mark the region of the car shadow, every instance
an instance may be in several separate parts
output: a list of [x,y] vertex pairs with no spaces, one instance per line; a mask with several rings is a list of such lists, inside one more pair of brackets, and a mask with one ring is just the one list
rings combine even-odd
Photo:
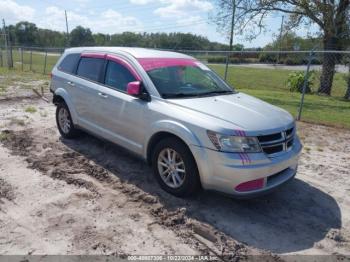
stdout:
[[265,196],[250,200],[237,200],[210,191],[202,191],[194,197],[187,199],[177,198],[161,190],[154,178],[150,167],[143,161],[124,149],[111,143],[100,140],[85,133],[81,138],[74,140],[61,140],[65,145],[108,170],[121,180],[132,184],[152,195],[157,196],[162,204],[169,209],[186,207],[188,217],[210,224],[217,229],[239,241],[256,248],[265,249],[278,253],[295,252],[313,247],[315,243],[324,239],[329,229],[341,229],[341,212],[336,200],[329,195],[297,178],[270,194]]

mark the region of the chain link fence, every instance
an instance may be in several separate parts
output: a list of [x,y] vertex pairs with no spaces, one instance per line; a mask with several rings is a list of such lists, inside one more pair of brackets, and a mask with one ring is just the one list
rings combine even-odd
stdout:
[[[350,51],[280,51],[235,51],[231,52],[205,51],[196,51],[180,50],[178,51],[195,57],[205,63],[214,66],[225,66],[223,77],[228,81],[233,77],[240,78],[240,75],[233,75],[236,70],[238,74],[244,68],[246,72],[251,72],[253,78],[255,73],[262,72],[266,73],[266,77],[268,77],[268,73],[276,71],[284,78],[282,82],[284,87],[289,87],[290,91],[294,91],[293,86],[293,74],[298,73],[303,74],[308,77],[306,93],[316,93],[334,96],[340,96],[345,97],[348,90],[348,80],[350,65]],[[303,88],[297,88],[299,92]],[[278,79],[269,79],[272,81]],[[309,69],[309,73],[305,72]]]
[[[232,52],[222,51],[171,50],[191,55],[206,64],[224,78],[232,86],[238,90],[260,98],[268,102],[281,107],[289,111],[298,119],[302,118],[312,122],[336,124],[350,128],[350,51],[281,51],[236,51]],[[28,71],[45,74],[49,74],[62,53],[65,49],[51,48],[11,47],[9,53],[1,47],[0,58],[0,66],[5,67],[8,63],[8,57],[12,57],[13,67],[19,70]]]
[[0,47],[0,66],[4,67],[7,66],[12,65],[14,69],[19,69],[23,71],[31,71],[31,72],[47,74],[50,73],[53,67],[65,49],[61,48],[49,48],[31,47],[27,47],[15,46],[13,47],[9,47],[7,51],[4,47]]

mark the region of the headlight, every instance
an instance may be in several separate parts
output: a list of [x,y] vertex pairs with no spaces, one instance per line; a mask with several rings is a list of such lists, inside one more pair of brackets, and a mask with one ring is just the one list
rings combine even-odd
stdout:
[[207,131],[208,136],[211,141],[216,148],[221,151],[228,152],[237,152],[237,153],[241,152],[252,153],[261,152],[261,148],[258,139],[255,137],[232,136],[230,136],[216,133],[212,131]]

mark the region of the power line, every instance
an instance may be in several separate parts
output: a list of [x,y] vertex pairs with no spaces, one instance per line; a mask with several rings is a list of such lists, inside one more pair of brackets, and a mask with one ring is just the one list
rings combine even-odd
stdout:
[[70,45],[69,44],[69,31],[68,24],[67,13],[65,9],[64,13],[65,11],[65,15],[66,29],[66,46]]

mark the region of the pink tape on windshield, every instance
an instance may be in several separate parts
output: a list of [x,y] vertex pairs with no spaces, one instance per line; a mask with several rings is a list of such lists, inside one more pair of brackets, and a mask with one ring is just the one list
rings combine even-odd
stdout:
[[145,71],[149,71],[155,69],[164,67],[181,66],[198,66],[197,61],[193,59],[181,58],[139,58],[138,60],[141,65],[144,69]]
[[81,57],[92,58],[99,58],[103,59],[107,56],[105,54],[97,53],[83,53],[82,52]]

